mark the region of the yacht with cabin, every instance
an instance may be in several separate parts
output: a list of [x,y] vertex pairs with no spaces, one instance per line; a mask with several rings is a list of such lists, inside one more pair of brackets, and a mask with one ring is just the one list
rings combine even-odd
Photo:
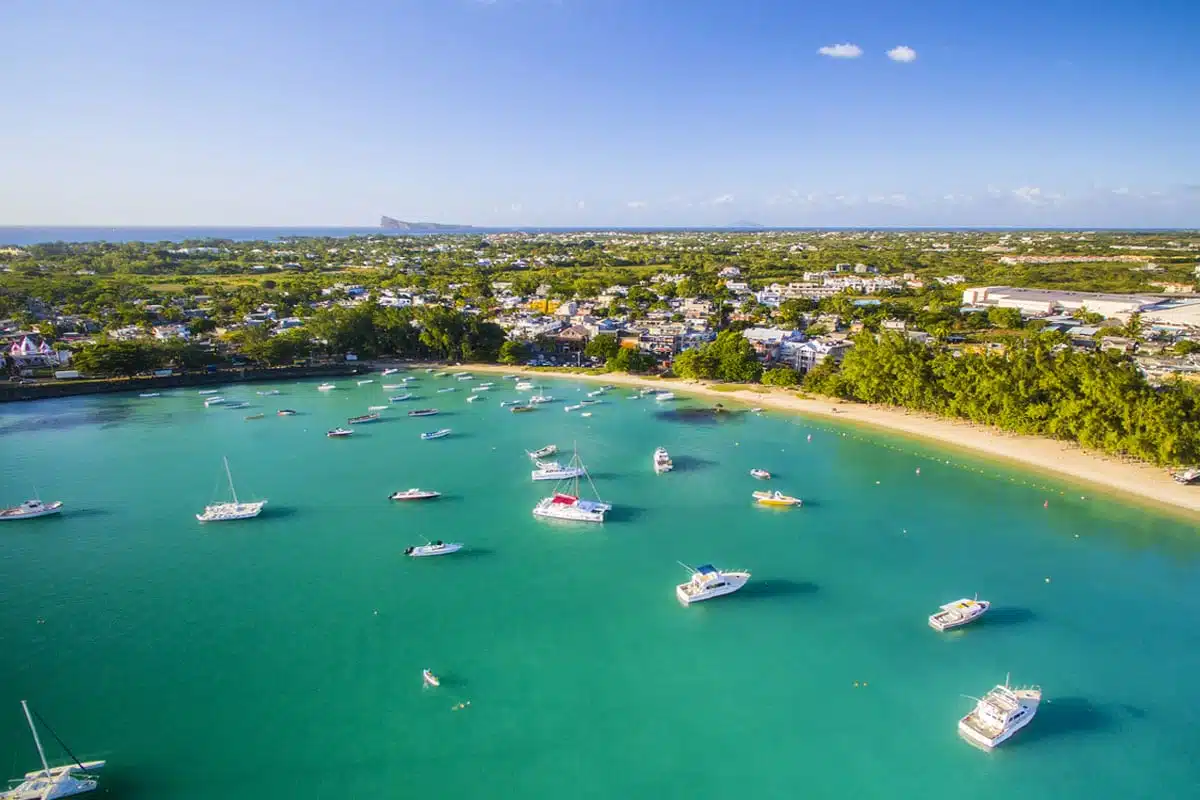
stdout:
[[232,502],[218,503],[206,506],[203,513],[194,515],[202,523],[240,520],[258,517],[267,502],[266,500],[247,502],[240,502],[237,496],[227,458],[223,458],[224,467],[227,478],[229,491],[232,496]]
[[46,503],[37,498],[26,501],[17,506],[0,510],[0,521],[9,521],[34,518],[58,514],[62,511],[63,504],[60,500]]
[[963,598],[953,602],[942,605],[938,611],[929,617],[929,625],[939,631],[945,631],[965,625],[979,619],[990,607],[990,601],[980,601],[977,597],[973,599]]
[[[558,483],[552,495],[539,501],[532,511],[536,517],[573,521],[601,523],[612,506],[600,500],[596,488],[579,457],[576,450],[567,468],[578,468],[581,473]],[[586,477],[597,500],[582,499],[580,495],[580,477]]]
[[970,742],[990,750],[1007,740],[1031,721],[1036,714],[1042,698],[1041,687],[1011,688],[1006,678],[1005,685],[998,685],[977,702],[975,708],[958,722],[959,734]]
[[660,447],[655,450],[653,457],[653,467],[656,474],[662,474],[673,470],[673,462],[670,457],[668,452],[664,447]]
[[695,569],[685,566],[691,573],[691,580],[676,587],[677,598],[686,605],[736,592],[744,586],[752,575],[747,571],[720,571],[710,564],[704,564]]
[[[25,700],[21,702],[43,769],[26,773],[22,779],[9,789],[0,791],[0,800],[55,800],[89,792],[97,789],[98,783],[92,774],[103,768],[107,762],[101,760],[84,762],[78,760],[67,750],[72,762],[62,766],[50,767],[33,719],[34,715]],[[61,745],[61,739],[42,721],[43,725]]]

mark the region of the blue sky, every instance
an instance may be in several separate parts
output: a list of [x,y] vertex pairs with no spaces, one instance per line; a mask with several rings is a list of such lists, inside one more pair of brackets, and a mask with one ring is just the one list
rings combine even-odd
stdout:
[[0,224],[155,224],[373,225],[380,215],[487,225],[719,225],[745,219],[772,225],[987,225],[1200,226],[1200,3],[1192,1],[940,0],[528,0],[254,1],[6,0],[0,3]]

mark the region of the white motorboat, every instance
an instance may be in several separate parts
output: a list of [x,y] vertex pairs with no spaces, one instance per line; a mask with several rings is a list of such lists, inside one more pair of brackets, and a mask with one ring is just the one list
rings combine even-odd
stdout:
[[419,437],[423,440],[430,440],[443,438],[447,436],[451,433],[451,429],[446,428],[435,431],[422,433]]
[[325,435],[329,438],[338,438],[349,437],[353,435],[354,431],[350,429],[339,427],[328,431]]
[[489,391],[493,387],[489,384],[487,385],[481,385],[472,387],[471,392],[476,393]]
[[1011,689],[1006,679],[1006,684],[998,685],[983,698],[978,700],[974,709],[958,722],[958,732],[967,740],[982,747],[990,749],[1004,742],[1031,721],[1037,712],[1043,694],[1039,687]]
[[751,476],[761,480],[768,480],[771,478],[771,474],[767,470],[757,468],[749,470]]
[[206,408],[210,407],[214,405],[224,404],[227,400],[221,396],[212,396],[205,399],[204,404]]
[[138,397],[146,399],[159,397],[162,395],[157,392],[150,392],[148,393],[140,393]]
[[551,444],[537,450],[528,452],[528,456],[535,461],[557,453],[558,451],[557,445]]
[[443,372],[438,372],[434,374],[435,379],[436,378],[443,378],[448,376],[449,374],[448,372],[442,371]]
[[445,555],[456,552],[462,549],[464,545],[460,543],[446,543],[439,540],[438,541],[415,547],[411,546],[405,549],[405,555],[412,557],[424,557]]
[[1179,471],[1172,474],[1173,479],[1177,482],[1182,484],[1189,485],[1200,481],[1200,467],[1193,467],[1185,470]]
[[457,391],[457,387],[446,387],[437,390],[437,393],[444,393],[453,392]]
[[592,412],[588,411],[590,412],[581,412],[580,416],[586,418],[590,417],[592,416]]
[[659,390],[654,388],[641,388],[638,393],[639,397],[644,397],[650,395],[656,394]]
[[237,409],[249,407],[250,403],[246,401],[241,401],[225,406],[230,409]]
[[336,389],[336,385],[331,383],[323,383],[317,387],[317,391],[330,391]]
[[57,514],[61,512],[63,505],[62,501],[56,501],[45,503],[36,498],[24,502],[17,506],[0,510],[0,521],[9,521],[34,518]]
[[438,414],[438,410],[433,408],[428,408],[426,409],[420,409],[408,412],[408,417],[419,417],[432,416]]
[[[51,768],[48,763],[30,710],[26,701],[21,702],[43,769],[26,773],[15,786],[0,792],[0,800],[55,800],[96,790],[98,783],[92,774],[103,768],[107,762],[102,760],[85,762],[75,761],[69,764]],[[58,739],[52,730],[53,738]]]
[[423,685],[436,688],[440,686],[440,679],[428,669],[424,669],[422,672],[422,677]]
[[537,407],[535,405],[527,404],[518,404],[509,407],[510,412],[515,414],[520,413],[526,413],[535,411]]
[[582,476],[586,473],[581,466],[562,466],[558,461],[537,461],[535,469],[530,472],[532,481],[555,480],[565,480]]
[[259,396],[275,396],[280,394],[280,390],[268,390],[266,391],[258,391],[255,393]]
[[374,412],[387,410],[390,407],[387,405],[373,405],[368,407],[368,411]]
[[459,381],[470,381],[474,380],[474,377],[470,375],[465,375],[455,378]]
[[[598,500],[585,500],[580,497],[579,486],[580,477],[586,477],[593,493],[598,497],[598,493],[576,450],[567,468],[578,468],[582,473],[562,481],[551,496],[541,499],[533,509],[533,514],[538,517],[572,521],[600,523],[604,521],[605,515],[613,506]],[[569,487],[570,493],[561,491]]]
[[953,602],[942,605],[938,611],[929,617],[929,625],[939,631],[943,631],[962,626],[974,621],[981,617],[990,607],[990,601],[979,601],[977,597],[973,599],[963,598]]
[[472,403],[481,400],[486,400],[486,396],[484,395],[475,394],[467,397],[467,402]]
[[406,401],[412,398],[413,395],[410,393],[403,393],[405,394],[394,396],[389,396],[389,403],[396,403]]
[[198,393],[200,395],[214,395],[219,393],[220,389],[208,389],[206,390],[199,390]]
[[604,401],[592,399],[586,399],[580,401],[579,405],[584,406],[589,406],[599,404]]
[[233,499],[233,502],[208,505],[202,514],[196,515],[197,520],[203,523],[239,520],[257,517],[262,511],[267,502],[266,500],[256,501],[245,503],[239,501],[236,493],[227,459],[223,458],[224,466],[228,482],[228,486]]
[[664,448],[660,447],[655,450],[653,457],[653,467],[656,474],[662,474],[673,470],[673,462],[670,457],[668,451]]
[[533,405],[555,402],[555,397],[548,395],[542,395],[534,395],[530,397],[528,402]]
[[457,379],[472,379],[470,373],[465,371],[463,372],[459,372],[453,373],[453,377]]
[[606,393],[605,389],[601,388],[587,393],[588,398],[593,398],[598,397]]
[[296,410],[290,409],[280,409],[276,412],[278,416],[293,416],[297,414]]
[[676,589],[677,598],[686,605],[735,592],[742,588],[752,576],[749,571],[720,571],[708,563],[693,569],[684,565],[692,573],[691,578],[687,583],[679,584]]
[[399,368],[388,368],[381,371],[381,376],[388,376],[399,372]]
[[409,501],[418,500],[435,499],[441,496],[440,492],[429,490],[424,490],[417,488],[411,488],[408,490],[398,491],[389,496],[389,500],[402,501]]
[[569,412],[578,410],[584,407],[582,404],[575,404],[569,405],[564,406],[564,411]]
[[363,385],[372,384],[376,381],[373,379],[366,379],[362,380],[358,380],[357,385],[361,386]]
[[656,395],[655,400],[658,402],[663,402],[670,401],[675,399],[675,394],[671,392],[661,392]]
[[489,389],[494,386],[494,382],[483,382],[478,385],[477,389]]
[[377,422],[380,418],[380,414],[376,413],[372,413],[348,418],[347,424],[351,425]]
[[505,408],[512,407],[523,404],[523,401],[517,400],[511,400],[509,401],[501,401],[500,406],[501,408]]
[[534,385],[529,381],[519,381],[514,384],[514,389],[518,391],[529,391],[534,389]]
[[391,391],[399,389],[403,389],[407,387],[407,383],[400,383],[398,384],[382,384],[381,388],[385,391]]
[[515,374],[507,374],[502,376],[502,380],[516,380],[519,376]]

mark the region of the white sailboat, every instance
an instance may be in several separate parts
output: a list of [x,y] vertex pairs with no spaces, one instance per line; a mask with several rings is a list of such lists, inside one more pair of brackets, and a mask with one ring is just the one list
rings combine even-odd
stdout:
[[16,786],[0,793],[0,800],[51,800],[73,796],[95,790],[98,782],[89,774],[104,768],[105,760],[84,762],[75,759],[71,764],[50,768],[31,713],[26,701],[22,699],[21,703],[42,764],[42,770],[28,772]]
[[229,489],[234,502],[224,503],[219,503],[206,506],[204,512],[195,516],[199,522],[215,522],[245,519],[256,517],[260,514],[267,501],[263,500],[244,503],[239,501],[234,486],[227,458],[223,458],[224,467],[227,477]]
[[[579,456],[576,448],[568,468],[579,473],[560,482],[552,496],[544,498],[534,507],[533,514],[538,517],[585,522],[603,522],[606,514],[613,506],[599,500],[599,494]],[[597,500],[585,500],[580,497],[579,487],[580,477],[586,477]],[[570,488],[570,493],[563,492],[563,488]]]

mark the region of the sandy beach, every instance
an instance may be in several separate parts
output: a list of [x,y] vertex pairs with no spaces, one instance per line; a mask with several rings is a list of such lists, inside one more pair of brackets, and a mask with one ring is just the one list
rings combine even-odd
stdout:
[[950,420],[892,408],[870,406],[833,399],[803,399],[793,390],[758,387],[729,391],[716,388],[706,382],[634,376],[618,372],[593,375],[498,365],[470,364],[459,368],[480,373],[516,374],[580,380],[631,387],[666,388],[727,403],[731,401],[885,430],[934,442],[1079,481],[1131,501],[1147,503],[1200,520],[1200,487],[1177,484],[1164,468],[1087,451],[1071,444],[1046,438],[1011,434],[966,422]]

